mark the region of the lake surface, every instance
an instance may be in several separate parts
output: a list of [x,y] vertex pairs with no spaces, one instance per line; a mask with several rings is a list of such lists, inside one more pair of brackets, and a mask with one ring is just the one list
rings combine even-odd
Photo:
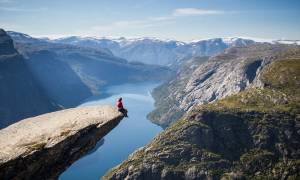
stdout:
[[150,122],[145,116],[154,109],[154,101],[150,93],[158,84],[156,83],[142,83],[140,84],[128,84],[116,86],[113,86],[107,89],[105,93],[109,96],[105,98],[101,97],[95,97],[91,98],[80,106],[89,106],[107,104],[116,105],[119,97],[123,98],[123,106],[128,109],[129,118],[124,118],[117,127],[112,130],[109,134],[104,137],[104,142],[98,142],[97,146],[92,152],[78,160],[71,166],[60,176],[59,180],[98,180],[110,169],[121,163],[122,161],[126,160],[129,155],[139,148],[149,143],[158,133],[162,131],[162,128]]

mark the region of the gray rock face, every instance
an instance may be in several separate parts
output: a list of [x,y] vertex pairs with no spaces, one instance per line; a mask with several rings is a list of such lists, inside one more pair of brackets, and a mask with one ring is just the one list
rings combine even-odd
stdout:
[[[277,49],[273,62],[263,69],[259,79],[263,85],[262,88],[255,86],[244,91],[205,105],[196,106],[182,118],[168,127],[151,142],[131,155],[122,163],[108,172],[102,179],[108,180],[125,179],[129,180],[160,179],[168,180],[179,179],[191,179],[195,180],[220,179],[224,180],[231,179],[300,179],[300,173],[300,128],[299,124],[300,102],[300,85],[299,81],[300,73],[300,48],[295,46]],[[257,63],[251,63],[249,68],[257,68]]]
[[0,55],[7,55],[17,53],[17,52],[14,47],[13,45],[13,41],[12,40],[6,33],[3,29],[0,29]]
[[[237,47],[228,49],[223,53],[212,57],[203,63],[197,65],[197,58],[194,62],[194,67],[185,67],[180,70],[177,77],[171,80],[155,90],[153,94],[156,100],[156,107],[158,108],[149,115],[153,122],[163,126],[166,126],[172,122],[180,118],[183,113],[188,111],[196,105],[207,104],[244,90],[250,87],[261,87],[261,83],[258,78],[261,72],[267,64],[274,61],[274,55],[287,47],[283,45],[259,44],[246,47]],[[161,101],[168,102],[170,108],[162,108],[160,104],[165,104]]]
[[44,93],[36,80],[27,65],[25,60],[16,50],[13,45],[13,41],[4,31],[0,29],[0,120],[0,129],[16,121],[32,116],[40,115],[40,114],[52,111],[59,109],[59,107]]
[[32,53],[27,61],[26,61],[29,68],[39,84],[42,88],[43,92],[53,99],[56,103],[62,106],[67,108],[74,107],[81,103],[85,99],[92,96],[92,90],[84,83],[73,69],[66,62],[60,61],[58,56],[54,53],[50,51],[44,50]]
[[31,118],[25,119],[4,129],[0,130],[0,175],[1,179],[56,179],[60,173],[64,171],[69,165],[93,148],[100,139],[116,126],[124,116],[114,107],[108,106],[99,106],[97,107],[89,107],[69,109],[46,114]]
[[263,58],[258,57],[253,59],[246,56],[241,56],[231,57],[225,60],[220,59],[221,55],[212,58],[206,63],[196,69],[192,74],[185,87],[183,91],[185,95],[182,98],[181,103],[179,107],[185,111],[187,111],[194,105],[205,104],[225,97],[239,92],[244,90],[252,84],[259,84],[256,80],[256,76],[260,73],[261,69],[271,60],[265,57]]

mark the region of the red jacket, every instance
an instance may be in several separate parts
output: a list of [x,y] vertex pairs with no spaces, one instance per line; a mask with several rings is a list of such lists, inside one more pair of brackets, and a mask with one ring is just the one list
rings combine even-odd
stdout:
[[117,105],[119,109],[123,109],[123,106],[122,101],[118,101],[118,105]]

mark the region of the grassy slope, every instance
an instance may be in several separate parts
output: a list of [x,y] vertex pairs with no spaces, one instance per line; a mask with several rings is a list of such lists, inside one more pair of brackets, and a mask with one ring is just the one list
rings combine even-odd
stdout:
[[300,103],[300,59],[288,59],[286,60],[281,60],[277,61],[272,64],[264,71],[262,75],[261,80],[265,85],[263,89],[256,88],[252,88],[238,94],[226,98],[215,103],[199,107],[204,109],[216,111],[234,110],[243,112],[248,111],[254,111],[266,113],[269,112],[281,112],[294,113],[299,112],[300,106],[299,101]]

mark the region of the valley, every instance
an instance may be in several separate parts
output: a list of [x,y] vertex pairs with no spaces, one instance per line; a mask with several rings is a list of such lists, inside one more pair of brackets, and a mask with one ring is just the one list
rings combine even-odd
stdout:
[[145,82],[147,83],[128,84],[113,86],[104,91],[109,95],[105,98],[101,97],[95,97],[91,98],[86,102],[79,106],[82,107],[96,106],[109,104],[110,105],[115,105],[116,101],[119,97],[123,98],[125,108],[129,110],[128,114],[130,118],[124,118],[116,128],[103,138],[104,141],[99,142],[99,147],[92,152],[83,157],[77,161],[62,174],[59,179],[64,180],[71,179],[75,180],[86,179],[99,179],[110,169],[125,160],[131,153],[147,144],[152,139],[160,132],[162,131],[162,128],[150,122],[145,116],[154,109],[154,101],[150,93],[154,87],[158,85],[157,83]]
[[[7,41],[3,41],[3,45],[7,48],[12,47],[1,54],[1,67],[12,72],[5,64],[7,61],[14,71],[18,70],[15,68],[20,68],[19,73],[23,71],[30,74],[31,78],[35,81],[36,85],[43,96],[47,97],[49,106],[44,108],[42,105],[35,107],[25,106],[31,110],[24,111],[20,114],[10,115],[9,111],[14,109],[13,105],[3,104],[1,108],[1,112],[6,118],[2,120],[3,124],[1,124],[2,128],[18,120],[35,115],[60,109],[74,107],[78,105],[86,99],[94,95],[100,95],[105,87],[122,84],[147,81],[160,81],[169,77],[173,72],[168,68],[155,65],[147,65],[140,63],[130,63],[123,59],[116,57],[109,53],[98,50],[81,48],[81,47],[51,43],[27,36],[21,37],[24,39],[18,39],[14,42],[16,49],[14,48],[12,39],[2,29],[3,40],[8,39]],[[18,88],[9,88],[15,89],[17,94],[22,97],[17,99],[22,102],[21,98],[31,98],[26,95],[24,96],[18,93],[31,93],[31,90],[27,86],[31,84],[23,81]],[[11,77],[9,74],[2,74],[2,80],[11,83],[19,83],[15,80],[8,80],[7,78]],[[27,103],[35,103],[45,97],[39,97],[28,100],[23,100]],[[20,59],[20,66],[14,65],[12,60],[5,60],[11,58]],[[2,92],[3,96],[9,96],[9,90]],[[6,99],[4,102],[14,102]],[[1,83],[3,88],[8,86]],[[22,104],[17,103],[16,108]],[[4,53],[15,53],[11,55]],[[11,108],[8,110],[5,108]],[[5,71],[0,72],[5,73]]]
[[[233,179],[271,178],[296,179],[299,175],[299,100],[299,67],[300,49],[296,42],[277,41],[269,42],[258,42],[250,39],[236,38],[219,38],[203,40],[188,43],[174,40],[161,40],[156,38],[118,39],[79,37],[74,36],[56,39],[36,38],[17,32],[0,30],[0,96],[2,100],[0,104],[1,126],[3,132],[12,127],[17,122],[23,119],[73,107],[80,108],[108,104],[115,106],[117,98],[123,97],[125,106],[129,111],[129,118],[124,120],[106,136],[98,142],[93,141],[92,145],[69,163],[60,167],[57,173],[45,175],[43,171],[39,176],[47,178],[52,177],[65,180],[70,179]],[[39,149],[42,153],[46,148]]]

